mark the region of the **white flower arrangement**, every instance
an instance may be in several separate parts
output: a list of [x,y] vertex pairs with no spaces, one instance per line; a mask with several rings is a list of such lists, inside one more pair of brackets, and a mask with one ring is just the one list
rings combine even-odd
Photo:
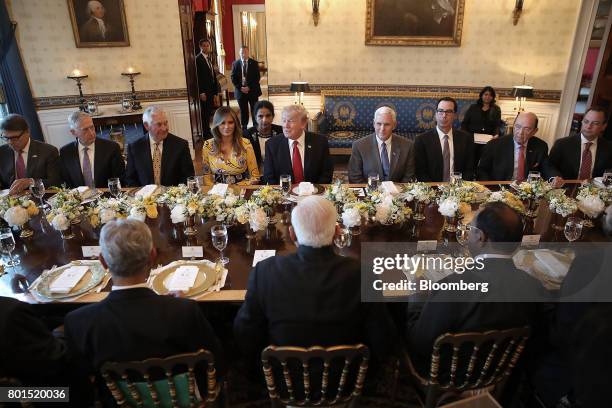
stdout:
[[587,196],[576,197],[578,198],[577,202],[578,208],[583,213],[590,218],[595,218],[599,216],[603,212],[605,208],[605,203],[599,196],[595,195],[585,195]]
[[515,210],[521,214],[525,214],[525,207],[522,201],[516,195],[511,192],[507,190],[502,188],[500,191],[492,192],[488,197],[486,201],[487,203],[496,202],[500,202],[504,203]]
[[352,189],[345,185],[339,184],[335,184],[327,187],[324,192],[323,197],[335,204],[343,205],[349,203],[357,201],[357,198],[355,194]]
[[186,221],[188,215],[188,211],[184,204],[176,204],[172,209],[170,214],[171,220],[173,224],[182,223]]
[[423,203],[428,204],[435,199],[437,195],[437,191],[433,188],[427,184],[422,182],[417,182],[415,183],[408,184],[402,193],[402,195],[406,201],[411,201],[415,200]]
[[105,224],[117,218],[126,218],[130,213],[130,205],[125,195],[120,198],[100,198],[87,208],[86,214],[92,227],[97,227]]
[[564,191],[556,192],[558,191],[554,191],[548,195],[549,205],[549,209],[555,213],[561,215],[562,217],[566,217],[574,213],[578,208],[576,200],[565,195]]
[[226,224],[233,224],[236,220],[236,210],[245,203],[244,199],[240,198],[228,190],[227,195],[224,197],[217,195],[206,195],[201,203],[202,209],[202,214],[207,217]]
[[275,206],[283,202],[283,194],[281,190],[274,186],[267,185],[253,192],[251,199],[253,201],[259,206],[267,210],[273,210]]
[[440,192],[438,200],[440,202],[451,196],[456,197],[459,202],[470,204],[475,203],[479,203],[485,201],[490,192],[486,187],[478,183],[467,181],[463,181],[459,184],[450,184],[437,186]]
[[412,212],[412,210],[404,204],[404,200],[400,198],[394,198],[391,196],[385,196],[380,203],[375,205],[375,217],[382,225],[400,224],[409,219]]
[[532,181],[524,181],[518,184],[512,184],[512,186],[515,190],[518,196],[521,200],[534,199],[540,199],[550,192],[552,189],[552,185],[546,181],[541,179],[537,179]]
[[57,230],[65,230],[69,227],[64,223],[67,219],[69,223],[75,220],[79,219],[84,210],[83,206],[81,204],[81,197],[76,189],[72,190],[64,188],[59,188],[54,196],[48,201],[51,206],[51,210],[47,214],[47,221]]
[[50,222],[50,223],[55,230],[60,231],[64,231],[68,229],[70,225],[70,221],[67,216],[63,213],[59,212],[53,216]]
[[362,225],[361,224],[361,219],[362,215],[360,209],[356,207],[351,207],[344,209],[341,218],[342,218],[342,222],[345,226],[350,228]]
[[[157,203],[166,205],[173,211],[176,206],[181,206],[185,211],[185,217],[200,214],[204,214],[206,211],[203,198],[201,193],[194,193],[187,188],[183,183],[178,186],[169,187],[157,200]],[[153,213],[152,208],[149,208],[149,212]]]
[[460,201],[458,197],[454,196],[449,196],[438,201],[438,209],[441,215],[448,217],[456,217],[459,210]]
[[38,214],[39,210],[35,203],[26,196],[19,197],[5,196],[0,199],[0,216],[12,227],[16,226],[20,227],[29,221],[30,218]]
[[154,197],[139,197],[137,196],[129,201],[130,209],[130,215],[134,210],[140,213],[144,213],[146,217],[153,219],[158,217],[157,203]]
[[238,223],[243,224],[249,223],[250,227],[253,231],[258,231],[265,230],[269,223],[269,219],[265,211],[265,209],[260,206],[253,200],[249,200],[235,209],[235,218]]
[[147,216],[146,212],[141,209],[137,207],[132,207],[127,218],[130,219],[137,220],[143,222],[145,221]]

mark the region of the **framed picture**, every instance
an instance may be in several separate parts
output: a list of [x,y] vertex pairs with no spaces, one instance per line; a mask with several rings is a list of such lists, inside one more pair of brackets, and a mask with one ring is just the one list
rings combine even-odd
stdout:
[[464,11],[465,0],[367,0],[365,44],[370,45],[405,46],[460,46]]
[[94,47],[117,47],[130,46],[123,0],[67,0],[76,46],[77,48]]

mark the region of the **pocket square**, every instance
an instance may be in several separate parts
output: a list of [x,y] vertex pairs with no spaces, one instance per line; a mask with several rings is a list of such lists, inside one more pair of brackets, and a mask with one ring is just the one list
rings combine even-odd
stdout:
[[33,155],[29,158],[32,159],[36,158],[39,156],[37,155]]

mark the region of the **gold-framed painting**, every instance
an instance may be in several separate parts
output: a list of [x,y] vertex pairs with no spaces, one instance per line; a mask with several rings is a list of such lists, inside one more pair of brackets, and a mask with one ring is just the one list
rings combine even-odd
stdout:
[[460,46],[461,40],[465,0],[367,0],[365,44],[370,45],[397,46]]
[[76,46],[77,48],[100,47],[121,47],[130,45],[123,0],[67,0]]

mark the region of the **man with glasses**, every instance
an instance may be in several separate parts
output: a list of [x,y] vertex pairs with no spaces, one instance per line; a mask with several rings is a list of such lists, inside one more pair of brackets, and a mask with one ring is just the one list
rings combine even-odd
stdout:
[[457,103],[453,98],[443,97],[437,102],[436,117],[436,128],[417,136],[415,143],[415,156],[416,176],[419,181],[428,182],[450,181],[450,175],[455,172],[461,172],[463,179],[470,180],[474,179],[474,140],[472,135],[459,129],[454,129],[453,124],[457,110]]
[[539,172],[542,177],[546,179],[555,175],[554,170],[550,168],[548,161],[548,146],[546,142],[535,136],[538,130],[538,118],[533,112],[520,112],[515,120],[512,134],[493,139],[486,144],[478,165],[478,179],[486,181],[506,181],[510,180],[525,181],[531,171]]
[[608,120],[606,112],[602,107],[593,106],[587,110],[582,121],[580,134],[559,139],[555,143],[550,152],[550,163],[559,175],[559,181],[566,179],[576,179],[583,180],[602,176],[606,169],[612,169],[612,143],[601,136],[604,134]]
[[61,182],[60,169],[58,159],[58,151],[54,146],[31,139],[28,124],[22,116],[17,114],[9,114],[0,123],[0,136],[5,145],[0,146],[0,189],[10,188],[10,194],[18,194],[28,189],[35,179],[42,179],[45,187],[59,186]]
[[107,187],[109,178],[124,178],[125,166],[121,153],[119,145],[113,141],[97,138],[92,118],[87,113],[76,111],[68,117],[70,132],[77,139],[73,142],[69,143],[60,149],[60,159],[63,181],[71,188],[82,186],[101,188]]

